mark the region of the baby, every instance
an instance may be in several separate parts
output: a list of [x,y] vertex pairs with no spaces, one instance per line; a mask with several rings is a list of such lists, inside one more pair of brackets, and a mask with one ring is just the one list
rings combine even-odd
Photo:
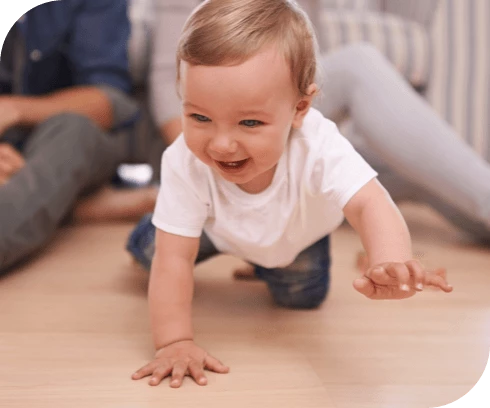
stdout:
[[[202,3],[189,18],[182,32],[177,54],[179,91],[182,101],[183,134],[165,152],[162,159],[161,186],[152,222],[156,227],[155,251],[151,267],[149,298],[152,328],[156,352],[154,360],[133,374],[133,380],[151,376],[150,385],[156,385],[169,375],[171,387],[179,387],[185,375],[190,375],[200,385],[207,384],[204,369],[227,373],[229,368],[195,344],[191,317],[193,290],[193,271],[195,263],[218,253],[232,254],[252,263],[257,276],[266,282],[276,303],[288,308],[315,308],[323,302],[328,292],[330,263],[329,236],[345,218],[359,234],[368,257],[369,265],[363,276],[354,281],[354,289],[371,299],[401,299],[409,297],[429,285],[449,293],[452,289],[443,275],[429,273],[412,255],[410,235],[402,216],[386,191],[376,179],[377,174],[338,131],[336,126],[310,106],[319,89],[315,83],[317,60],[317,43],[309,20],[304,12],[291,0],[209,0]],[[138,242],[137,232],[132,238],[133,245]]]

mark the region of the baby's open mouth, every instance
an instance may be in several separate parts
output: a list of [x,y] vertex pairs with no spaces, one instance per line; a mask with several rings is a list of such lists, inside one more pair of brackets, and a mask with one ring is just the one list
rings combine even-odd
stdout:
[[231,170],[238,170],[244,167],[246,163],[247,163],[249,159],[248,158],[243,160],[237,161],[227,162],[221,161],[217,161],[217,162],[222,169],[230,171]]

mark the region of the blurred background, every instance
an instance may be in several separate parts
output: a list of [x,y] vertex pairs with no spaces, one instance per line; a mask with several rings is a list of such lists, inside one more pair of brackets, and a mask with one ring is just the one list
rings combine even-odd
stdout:
[[[7,270],[44,247],[60,226],[70,223],[136,221],[153,210],[157,195],[162,151],[181,134],[180,103],[176,89],[176,49],[182,27],[199,0],[63,0],[45,3],[31,10],[18,20],[7,35],[2,51],[0,68],[0,270]],[[490,62],[489,31],[490,3],[485,0],[299,0],[298,4],[309,16],[319,44],[317,80],[321,90],[314,107],[337,124],[343,134],[378,173],[378,178],[397,203],[416,202],[428,206],[456,228],[463,238],[485,247],[490,241],[490,84],[488,72]]]
[[[268,303],[265,287],[253,282],[237,283],[222,272],[232,271],[239,260],[226,258],[196,268],[196,330],[207,347],[218,349],[238,373],[223,378],[210,377],[213,393],[190,388],[178,396],[163,394],[173,406],[241,406],[401,408],[442,405],[463,396],[478,380],[487,360],[489,340],[490,190],[490,0],[297,0],[313,24],[319,43],[318,82],[322,88],[314,107],[336,123],[344,135],[378,173],[378,178],[401,208],[413,236],[414,256],[432,268],[446,266],[455,291],[448,298],[429,292],[400,304],[370,303],[353,292],[351,284],[364,260],[360,240],[346,224],[333,234],[334,267],[333,290],[326,307],[306,313],[278,310]],[[161,406],[162,395],[129,381],[129,374],[151,354],[146,298],[148,274],[134,264],[134,254],[128,254],[128,238],[139,220],[153,211],[158,189],[162,151],[181,134],[180,103],[176,90],[175,56],[180,30],[199,0],[60,0],[39,5],[20,18],[11,29],[2,48],[0,69],[0,353],[4,370],[0,372],[0,406],[41,407],[69,401],[77,406]],[[146,237],[145,262],[151,262],[153,236]]]

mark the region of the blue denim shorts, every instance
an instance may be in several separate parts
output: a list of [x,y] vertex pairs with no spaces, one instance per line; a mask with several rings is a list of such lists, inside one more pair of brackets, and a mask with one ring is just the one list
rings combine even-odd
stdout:
[[[330,284],[330,239],[327,235],[300,253],[292,263],[286,267],[276,268],[265,268],[261,266],[252,264],[255,268],[256,277],[265,281],[275,302],[282,307],[298,309],[309,309],[318,307],[326,298]],[[155,234],[156,230],[151,221],[152,214],[148,214],[143,217],[130,235],[126,248],[143,267],[149,270],[155,249]],[[199,251],[196,264],[220,253],[204,233],[201,237]]]

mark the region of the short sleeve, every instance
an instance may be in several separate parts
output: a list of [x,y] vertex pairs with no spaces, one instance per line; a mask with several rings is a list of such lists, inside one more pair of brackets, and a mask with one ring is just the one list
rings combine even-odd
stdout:
[[161,184],[152,221],[156,227],[166,232],[186,237],[200,237],[205,223],[208,216],[208,205],[204,199],[200,197],[197,185],[202,184],[202,180],[195,180],[190,177],[190,173],[185,167],[184,161],[181,162],[181,168],[177,169],[174,162],[169,154],[174,150],[172,146],[167,149],[162,158],[161,175]]
[[315,154],[311,176],[312,189],[318,193],[326,196],[335,202],[339,208],[343,209],[348,202],[361,188],[378,175],[376,171],[372,168],[354,148],[346,138],[342,136],[334,124],[330,123],[327,130],[325,126],[321,127],[327,131],[324,138],[324,142]]

